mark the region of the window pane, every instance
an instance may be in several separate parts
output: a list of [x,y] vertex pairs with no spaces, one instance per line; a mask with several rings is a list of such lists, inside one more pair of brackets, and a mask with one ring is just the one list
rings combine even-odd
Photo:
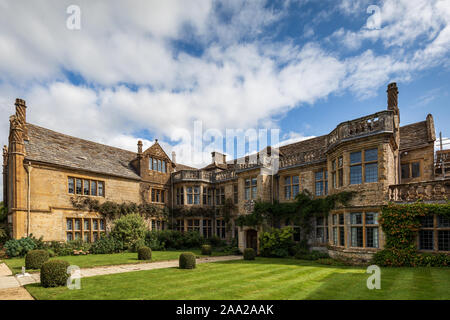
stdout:
[[363,228],[361,227],[352,227],[351,230],[351,246],[354,247],[363,247]]
[[344,214],[340,214],[338,215],[339,217],[339,224],[342,225],[344,224]]
[[257,187],[255,186],[253,187],[252,188],[252,199],[256,199],[257,193]]
[[291,183],[291,177],[285,177],[284,184],[286,185],[290,185]]
[[293,188],[292,193],[294,194],[292,195],[294,199],[299,193],[299,185],[294,185]]
[[153,168],[152,166],[153,170],[155,170],[156,172],[157,168],[157,159],[153,159]]
[[378,224],[378,213],[366,213],[366,224]]
[[333,171],[336,170],[336,160],[333,160],[332,163],[332,169]]
[[410,168],[409,164],[402,164],[401,167],[401,174],[403,179],[407,179],[410,178],[409,166]]
[[161,167],[161,160],[158,160],[158,170],[160,173],[162,168]]
[[290,199],[291,197],[291,192],[290,194],[291,188],[290,186],[286,186],[285,189],[285,199]]
[[73,236],[72,233],[67,233],[67,241],[72,241],[73,240]]
[[377,161],[378,159],[378,149],[371,149],[369,150],[365,150],[365,162],[373,161]]
[[81,233],[79,232],[75,232],[75,240],[80,240],[81,238]]
[[337,227],[334,227],[333,230],[333,244],[335,245],[339,244],[337,242],[338,237],[337,236]]
[[83,238],[84,242],[90,242],[90,237],[89,232],[84,232],[84,236]]
[[256,186],[257,184],[257,179],[255,178],[253,178],[251,182],[252,184],[252,186]]
[[90,230],[90,225],[89,220],[84,220],[84,230]]
[[164,160],[162,163],[162,172],[165,173],[166,173],[166,163]]
[[75,230],[81,230],[81,221],[80,219],[76,219],[75,222]]
[[104,220],[100,220],[100,230],[105,230],[105,221]]
[[362,153],[360,152],[355,152],[350,154],[350,162],[351,164],[360,163],[362,162]]
[[320,182],[316,182],[315,188],[315,192],[316,196],[320,196],[323,195],[323,183],[321,180]]
[[299,184],[299,176],[293,176],[292,179],[292,183],[295,184]]
[[351,213],[351,224],[362,224],[362,213]]
[[250,186],[250,179],[246,179],[245,182],[245,186]]
[[83,194],[85,195],[89,195],[89,189],[90,185],[89,184],[89,180],[83,180]]
[[320,172],[316,172],[315,175],[315,179],[318,180],[323,180],[323,171],[318,171]]
[[344,246],[345,244],[345,238],[344,227],[339,227],[339,244],[340,246]]
[[91,195],[96,196],[97,194],[97,185],[96,181],[91,181]]
[[416,162],[411,164],[412,178],[415,178],[420,177],[420,162]]
[[366,164],[365,167],[365,182],[369,183],[372,182],[377,182],[378,180],[378,165],[377,163],[374,163],[370,164]]
[[93,220],[93,230],[98,230],[98,220],[94,219],[96,220]]
[[419,248],[423,250],[433,250],[433,231],[431,230],[420,230],[419,235]]
[[362,182],[362,166],[360,165],[356,166],[351,166],[350,169],[350,184],[361,184]]
[[441,227],[450,227],[450,218],[449,218],[442,216],[438,216],[438,226]]
[[104,183],[102,182],[98,182],[98,195],[100,196],[104,196]]
[[338,166],[340,169],[343,165],[343,157],[342,156],[338,158]]
[[82,180],[80,179],[76,179],[76,193],[78,194],[82,194]]
[[378,242],[378,228],[366,228],[366,247],[374,248],[378,248],[379,247]]
[[68,178],[68,193],[72,193],[73,195],[74,191],[74,179],[72,178]]
[[250,188],[246,188],[245,191],[245,200],[249,200],[250,198]]
[[150,157],[149,160],[149,170],[152,170],[153,160],[154,159]]
[[438,250],[443,251],[450,251],[450,231],[448,230],[440,230],[442,231],[438,231]]
[[73,230],[73,220],[71,219],[67,219],[67,224],[66,226],[67,230]]
[[420,220],[421,224],[423,228],[430,228],[434,227],[434,221],[433,216],[424,216],[426,217],[421,217]]

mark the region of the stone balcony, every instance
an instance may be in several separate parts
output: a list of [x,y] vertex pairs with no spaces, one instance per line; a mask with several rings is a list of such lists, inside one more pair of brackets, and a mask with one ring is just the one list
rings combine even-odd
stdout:
[[235,171],[211,172],[199,170],[182,170],[172,174],[173,182],[200,182],[213,183],[225,181],[235,179],[236,175]]
[[450,197],[450,179],[446,179],[444,180],[437,180],[422,182],[404,184],[392,185],[389,188],[389,196],[388,194],[389,201],[396,202],[415,202],[419,200],[427,202],[438,202],[447,201]]
[[393,111],[386,110],[367,116],[339,124],[326,138],[326,148],[328,150],[342,142],[362,137],[380,133],[394,133],[394,115]]

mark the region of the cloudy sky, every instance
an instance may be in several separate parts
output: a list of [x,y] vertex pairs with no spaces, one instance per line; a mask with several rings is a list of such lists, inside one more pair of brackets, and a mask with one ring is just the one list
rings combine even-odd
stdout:
[[[220,1],[208,0],[84,1],[0,0],[0,141],[7,145],[8,118],[14,111],[14,99],[19,96],[27,101],[29,122],[71,135],[135,151],[138,138],[148,147],[157,138],[169,154],[175,149],[185,164],[196,164],[183,152],[188,144],[186,137],[193,129],[195,121],[202,121],[203,130],[212,129],[225,133],[225,129],[279,128],[281,141],[291,141],[328,133],[340,122],[386,109],[386,85],[393,80],[398,83],[402,125],[424,120],[429,112],[434,115],[437,131],[449,138],[450,100],[450,0],[360,0]],[[80,30],[69,29],[77,19],[66,10],[74,3],[80,8]]]

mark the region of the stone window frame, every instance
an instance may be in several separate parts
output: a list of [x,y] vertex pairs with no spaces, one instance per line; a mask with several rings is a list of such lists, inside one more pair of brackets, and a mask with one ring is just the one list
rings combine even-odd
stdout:
[[[87,178],[74,176],[67,176],[67,190],[68,194],[93,197],[105,197],[106,191],[105,185],[106,187],[105,181],[101,180]],[[78,189],[77,182],[79,181],[81,182],[80,193],[78,193]],[[86,191],[85,184],[87,181],[89,185],[88,188],[88,194],[84,191]],[[92,188],[92,187],[93,183],[95,183],[95,195]],[[73,192],[71,192],[71,179],[73,182]],[[100,195],[100,190],[103,192]]]
[[224,219],[216,219],[216,235],[221,239],[225,239],[226,237],[226,223]]
[[149,171],[153,171],[161,173],[167,173],[168,164],[166,160],[162,158],[151,156],[148,157]]
[[151,219],[150,224],[151,229],[149,230],[155,231],[153,230],[160,231],[165,230],[166,224],[164,219],[159,219],[153,218],[155,219]]
[[249,177],[244,180],[245,194],[245,200],[256,200],[257,196],[257,184],[258,186],[257,176],[253,176],[255,177]]
[[215,190],[216,205],[221,205],[225,204],[225,186],[217,186]]
[[200,235],[201,227],[201,219],[199,218],[190,218],[185,221],[187,221],[186,228],[187,232],[198,232]]
[[[362,249],[380,249],[380,227],[378,221],[380,216],[380,212],[368,209],[369,210],[363,210],[353,211],[349,212],[350,221],[349,222],[348,231],[350,236],[349,243],[349,248]],[[362,246],[353,246],[353,233],[352,229],[361,228],[362,236]],[[368,229],[377,229],[377,246],[368,246]],[[367,214],[374,214],[375,216],[374,223],[367,223]],[[353,218],[355,214],[361,214],[361,223],[354,223]]]
[[[423,159],[413,159],[415,160],[401,161],[400,169],[401,175],[401,181],[407,182],[416,179],[423,177]],[[417,176],[413,176],[413,165],[415,164],[419,164],[419,175]],[[403,175],[403,166],[406,166],[404,165],[408,165],[408,171],[409,176],[404,178]]]
[[153,203],[165,203],[166,199],[166,190],[162,188],[151,188],[150,193],[150,202]]
[[184,187],[177,187],[176,190],[176,204],[179,205],[184,205]]
[[[348,178],[349,176],[348,185],[361,185],[374,183],[378,183],[380,175],[379,168],[379,147],[368,147],[361,149],[349,151],[349,167]],[[366,180],[366,166],[373,164],[377,164],[377,180],[368,182]],[[361,183],[352,183],[351,168],[361,166]],[[377,150],[377,160],[366,160],[366,151]],[[351,163],[351,154],[361,153],[361,161],[359,162]]]
[[[316,217],[315,220],[315,241],[319,243],[325,244],[328,243],[329,239],[329,226],[327,217]],[[319,225],[318,219],[322,219],[322,223],[320,224]],[[322,234],[319,238],[318,234],[320,233]],[[322,230],[319,233],[318,230]]]
[[[66,241],[75,240],[81,239],[85,242],[91,243],[97,241],[100,237],[106,233],[106,223],[105,219],[99,218],[91,218],[73,217],[69,217],[65,219],[65,224],[66,228],[65,229]],[[80,221],[80,228],[76,230],[76,221]],[[84,240],[87,232],[88,237],[88,241]],[[89,228],[87,230],[85,222],[89,222],[88,223]],[[97,223],[97,228],[94,230],[95,222]],[[69,220],[72,226],[70,230],[69,226]],[[79,234],[80,236],[78,239],[75,234]],[[69,240],[69,234],[71,235],[71,239]]]
[[176,219],[175,226],[175,230],[181,233],[184,233],[185,229],[185,223],[184,219]]
[[212,230],[213,232],[212,223],[212,219],[208,218],[203,218],[202,221],[202,225],[201,230],[202,228],[202,234],[204,238],[211,238],[212,236]]
[[345,224],[346,220],[345,213],[343,212],[332,213],[331,217],[332,239],[333,243],[332,241],[333,246],[343,248],[347,247],[346,246],[346,231]]
[[[283,189],[284,199],[287,200],[293,200],[300,192],[300,176],[298,175],[289,175],[287,176],[283,176]],[[295,194],[294,190],[295,186],[297,189],[297,193]],[[294,181],[294,178],[297,178],[297,182]],[[289,190],[289,192],[286,191]]]
[[[200,199],[201,201],[201,192],[200,185],[194,185],[190,186],[187,186],[186,189],[186,194],[187,204],[190,205],[199,205],[201,204]],[[197,202],[196,200],[197,198]]]
[[332,185],[333,189],[337,189],[343,187],[344,185],[344,179],[343,181],[344,173],[344,166],[343,155],[338,156],[332,160],[331,173],[332,181]]
[[[441,224],[441,220],[442,216],[437,215],[433,215],[433,221],[432,226],[420,227],[417,237],[416,242],[418,251],[425,252],[446,253],[450,253],[450,250],[439,250],[439,238],[440,232],[446,232],[450,233],[450,221],[449,221],[447,226]],[[421,249],[421,231],[431,231],[432,237],[433,249]],[[448,221],[450,218],[447,218]]]
[[233,200],[234,204],[238,204],[239,200],[238,184],[233,184]]
[[[328,181],[329,177],[328,176],[328,172],[327,168],[322,168],[315,171],[314,172],[314,195],[317,197],[325,196],[328,195]],[[318,194],[317,191],[317,187],[318,183],[322,183],[322,192]],[[318,179],[317,176],[318,173],[322,173],[322,175],[321,179]]]

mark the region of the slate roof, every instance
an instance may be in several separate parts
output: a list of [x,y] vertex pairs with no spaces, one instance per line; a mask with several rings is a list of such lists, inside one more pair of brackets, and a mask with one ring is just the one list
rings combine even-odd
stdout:
[[28,123],[27,125],[28,131],[29,141],[25,143],[26,155],[26,159],[82,170],[127,178],[137,179],[141,179],[132,166],[131,161],[136,158],[136,153],[129,151],[97,143],[74,137],[60,133]]
[[426,121],[423,121],[400,127],[400,150],[410,149],[422,146],[429,143],[428,130]]

